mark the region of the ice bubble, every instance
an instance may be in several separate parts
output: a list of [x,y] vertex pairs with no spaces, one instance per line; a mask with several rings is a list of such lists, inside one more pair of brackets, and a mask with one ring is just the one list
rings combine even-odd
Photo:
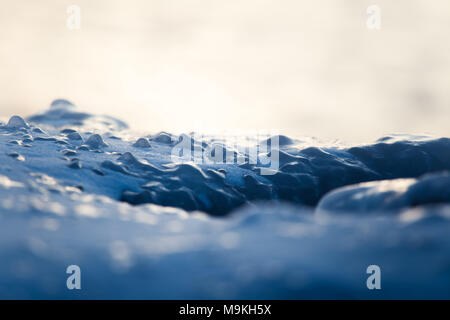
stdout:
[[82,140],[82,138],[80,134],[75,131],[76,132],[72,132],[67,135],[67,137],[69,140],[78,141]]
[[133,164],[138,162],[137,158],[132,154],[130,152],[126,152],[118,158],[118,160],[124,163],[131,164]]
[[29,127],[28,125],[22,117],[15,115],[11,117],[7,125],[8,128],[17,129],[21,128],[25,128],[28,129]]
[[151,140],[157,142],[166,144],[170,144],[173,142],[170,134],[163,132],[161,132],[151,138]]
[[65,99],[57,99],[53,101],[50,106],[52,108],[71,108],[75,107],[75,105],[69,101]]
[[151,146],[148,140],[149,139],[143,138],[139,138],[133,145],[134,147],[145,148],[150,148]]
[[90,136],[86,142],[86,145],[93,149],[96,149],[109,146],[103,141],[102,136],[98,134],[94,134]]

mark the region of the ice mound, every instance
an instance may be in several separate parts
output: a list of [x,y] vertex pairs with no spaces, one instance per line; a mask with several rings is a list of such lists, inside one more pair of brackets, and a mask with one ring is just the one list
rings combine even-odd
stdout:
[[150,148],[151,146],[148,140],[149,139],[143,138],[139,138],[133,145],[134,147],[143,148]]
[[76,132],[72,132],[67,135],[67,137],[69,140],[73,140],[77,141],[75,140],[81,141],[82,139],[81,135],[78,132],[74,131]]
[[65,99],[56,99],[51,103],[50,108],[74,108],[75,106],[73,103]]
[[24,128],[25,129],[29,128],[28,124],[24,121],[24,119],[19,116],[12,116],[8,122],[8,123],[6,126],[7,128],[16,129]]
[[56,128],[69,125],[78,127],[103,129],[120,130],[125,129],[128,127],[125,122],[119,120],[108,116],[95,116],[85,112],[77,111],[74,104],[64,99],[60,99],[53,101],[50,107],[46,112],[28,117],[28,122],[51,125]]
[[447,172],[424,175],[418,179],[399,179],[368,182],[336,189],[325,196],[319,203],[317,209],[318,211],[337,212],[387,212],[391,211],[398,212],[402,209],[410,207],[429,205],[446,204],[450,203],[450,174]]
[[169,134],[164,132],[161,132],[157,134],[156,135],[151,137],[151,140],[156,142],[168,144],[171,144],[173,141],[172,135]]
[[[448,267],[450,208],[450,139],[418,136],[386,136],[371,144],[353,146],[319,143],[315,140],[277,135],[265,140],[254,140],[251,146],[230,145],[213,136],[200,140],[194,134],[178,136],[163,132],[152,135],[131,133],[122,121],[104,116],[95,116],[79,110],[67,100],[56,100],[47,112],[27,118],[14,117],[0,129],[0,237],[0,298],[247,298],[449,298],[448,285],[450,274]],[[83,270],[83,290],[76,293],[65,289],[66,266],[78,264]],[[365,288],[366,268],[373,263],[383,269],[383,290],[376,293]],[[188,142],[192,149],[173,152],[181,145]],[[235,162],[223,162],[228,156]]]
[[97,149],[107,147],[108,145],[104,142],[102,137],[98,134],[92,134],[87,140],[85,144],[91,148],[93,149]]

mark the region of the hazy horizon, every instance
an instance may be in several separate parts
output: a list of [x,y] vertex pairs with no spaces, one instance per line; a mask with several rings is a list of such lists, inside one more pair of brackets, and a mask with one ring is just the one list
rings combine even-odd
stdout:
[[[0,28],[0,64],[1,74],[0,117],[8,117],[14,114],[25,116],[42,111],[56,98],[68,99],[86,111],[114,116],[126,121],[133,129],[152,131],[189,131],[200,127],[206,130],[278,130],[290,136],[308,135],[326,139],[335,138],[350,141],[373,140],[389,133],[426,133],[450,137],[450,94],[448,89],[450,66],[449,59],[450,3],[442,0],[430,3],[423,0],[407,1],[339,1],[300,2],[292,0],[278,1],[228,1],[172,0],[148,1],[134,0],[122,2],[75,0],[27,2],[20,0],[12,2],[1,1]],[[374,3],[382,9],[380,31],[370,31],[366,26],[366,8]],[[70,4],[81,7],[81,29],[69,30],[66,24]]]

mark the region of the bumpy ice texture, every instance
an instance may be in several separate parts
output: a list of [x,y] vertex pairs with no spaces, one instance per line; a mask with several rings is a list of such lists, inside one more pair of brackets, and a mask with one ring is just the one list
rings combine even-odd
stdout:
[[[122,121],[107,116],[96,116],[80,111],[67,100],[56,100],[47,112],[24,119],[16,115],[0,125],[0,227],[0,298],[395,298],[449,298],[450,260],[447,253],[449,248],[450,188],[450,139],[421,136],[387,136],[371,144],[355,146],[322,143],[312,139],[278,136],[279,149],[269,151],[279,153],[278,169],[270,175],[260,175],[263,164],[237,164],[174,162],[170,153],[180,140],[193,137],[186,135],[177,136],[164,132],[152,135],[134,135]],[[66,266],[77,264],[82,268],[82,289],[76,292],[66,289]],[[369,291],[366,286],[366,268],[373,263],[382,268],[382,290]],[[214,137],[204,141],[191,141],[199,148],[206,149],[216,143]],[[251,154],[235,150],[237,156],[248,158]]]

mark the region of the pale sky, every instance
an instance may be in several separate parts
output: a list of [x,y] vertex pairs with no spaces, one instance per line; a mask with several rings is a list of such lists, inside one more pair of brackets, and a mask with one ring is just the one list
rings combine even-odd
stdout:
[[[148,131],[188,132],[202,127],[205,131],[236,130],[278,130],[290,136],[314,136],[326,139],[342,139],[346,141],[369,141],[390,133],[428,133],[450,137],[450,2],[446,0],[382,0],[378,1],[330,0],[309,1],[291,0],[116,0],[65,0],[15,1],[0,0],[0,117],[8,117],[14,114],[25,116],[44,110],[54,98],[65,98],[72,101],[82,110],[119,117],[129,123],[132,128]],[[381,29],[373,32],[366,27],[366,8],[373,3],[381,8]],[[81,10],[81,28],[75,31],[66,27],[69,5],[78,5]]]

